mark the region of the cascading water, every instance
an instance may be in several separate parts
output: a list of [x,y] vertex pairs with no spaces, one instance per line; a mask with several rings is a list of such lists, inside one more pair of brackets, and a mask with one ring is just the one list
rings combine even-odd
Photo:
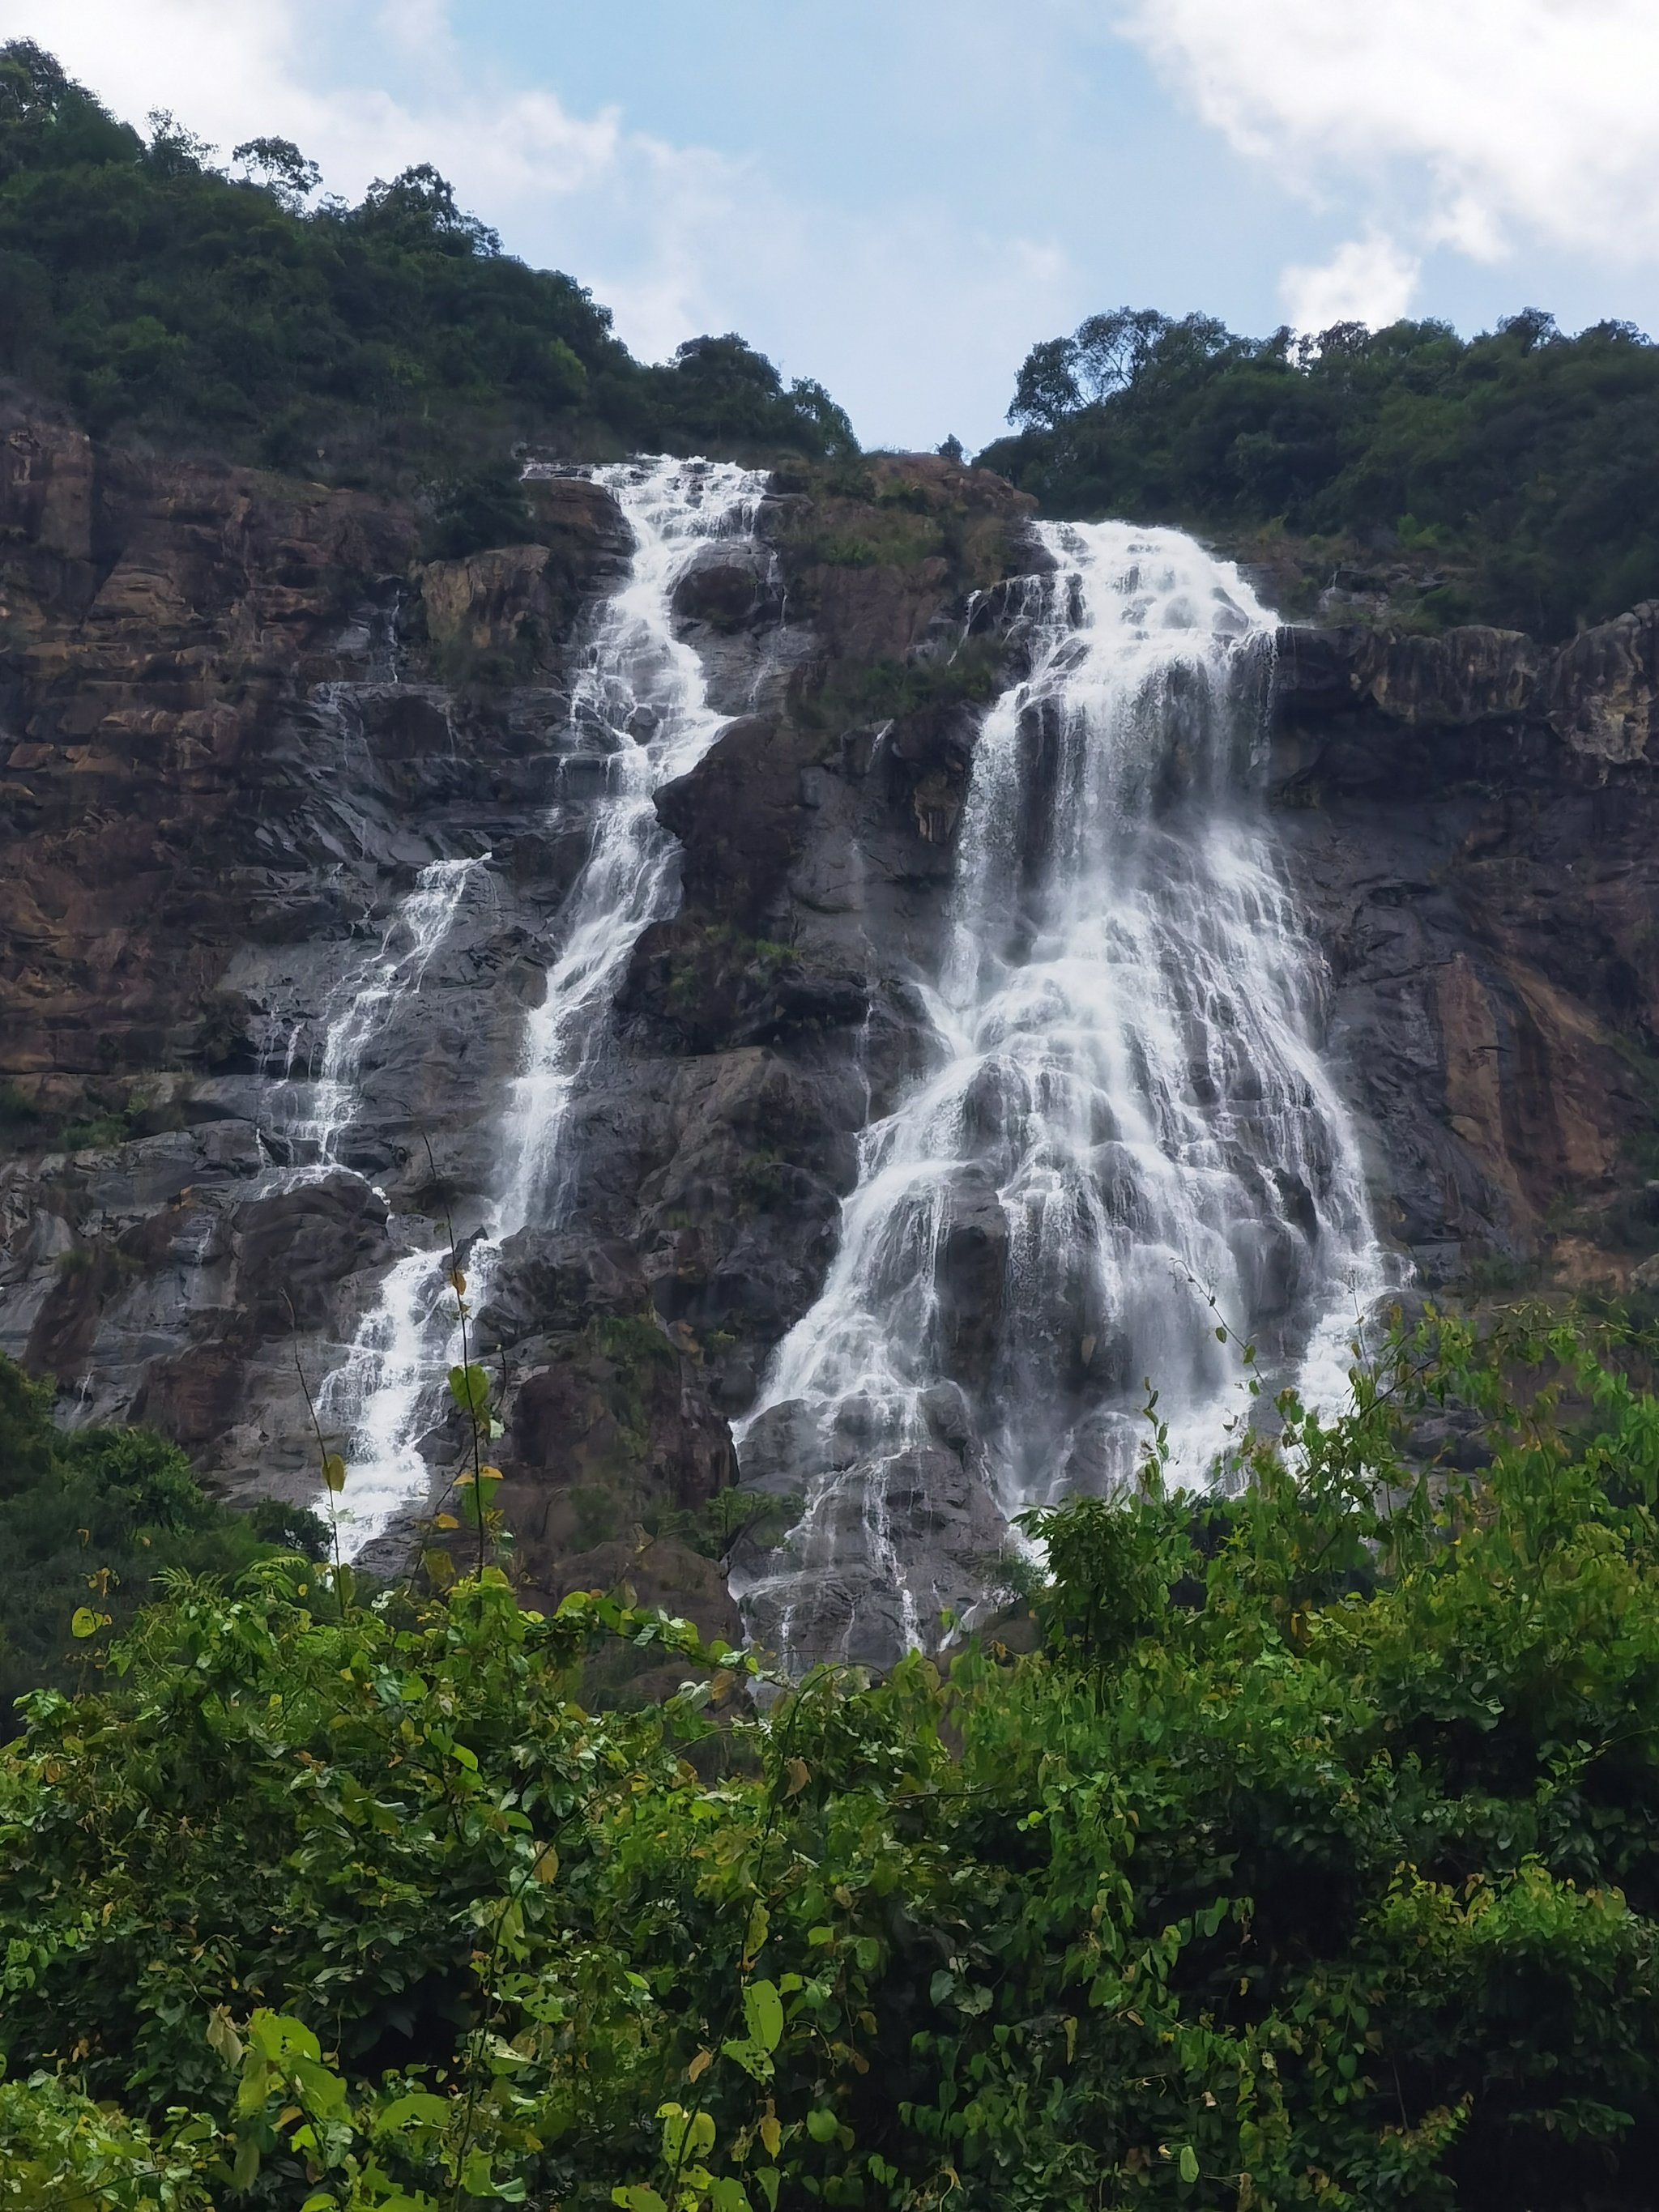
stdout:
[[800,1662],[830,1655],[879,1661],[934,1636],[941,1607],[960,1611],[993,1580],[1002,1516],[1070,1491],[1107,1491],[1136,1464],[1146,1377],[1158,1389],[1179,1474],[1200,1480],[1239,1413],[1237,1352],[1217,1340],[1217,1313],[1260,1340],[1262,1368],[1327,1395],[1345,1379],[1341,1347],[1382,1282],[1355,1137],[1316,1047],[1322,975],[1250,793],[1273,623],[1237,572],[1177,532],[1106,524],[1040,526],[1054,571],[1026,582],[1016,629],[1030,669],[986,714],[963,820],[950,945],[925,994],[937,1036],[933,1066],[862,1139],[860,1170],[823,1296],[781,1346],[738,1445],[750,1479],[805,1493],[805,1516],[781,1550],[750,1563],[739,1584],[753,1633]]
[[[672,913],[678,896],[678,845],[658,822],[653,799],[663,785],[690,771],[729,722],[708,707],[703,672],[696,653],[673,635],[674,587],[708,540],[747,532],[767,478],[730,464],[659,459],[599,468],[590,473],[616,497],[635,536],[628,580],[601,611],[574,696],[562,776],[603,763],[604,789],[590,810],[588,857],[562,908],[544,1000],[528,1021],[520,1073],[511,1086],[501,1136],[501,1174],[481,1237],[466,1256],[472,1304],[483,1304],[504,1242],[528,1226],[556,1221],[562,1200],[560,1137],[569,1102],[603,1043],[616,992],[637,938],[650,923]],[[342,1364],[325,1381],[319,1401],[325,1425],[340,1437],[351,1474],[340,1517],[345,1545],[356,1553],[426,1492],[430,1475],[422,1445],[442,1414],[441,1378],[460,1350],[444,1247],[410,1252],[392,1267]]]
[[704,543],[750,531],[767,478],[732,465],[662,460],[593,471],[594,479],[613,492],[635,535],[635,549],[627,584],[606,603],[572,708],[572,723],[590,755],[596,745],[608,756],[605,788],[594,815],[589,856],[562,915],[560,951],[548,973],[545,997],[528,1022],[523,1070],[512,1091],[504,1130],[505,1178],[488,1241],[495,1247],[533,1221],[561,1212],[559,1137],[568,1106],[605,1035],[611,1009],[635,942],[647,925],[672,913],[678,901],[678,845],[656,818],[656,792],[696,767],[732,720],[708,706],[704,672],[695,649],[673,635],[673,590]]
[[270,1135],[280,1140],[288,1162],[276,1178],[281,1188],[318,1179],[341,1166],[339,1144],[359,1109],[364,1054],[410,996],[419,992],[427,969],[447,935],[473,881],[489,860],[485,856],[440,860],[421,869],[413,890],[392,913],[376,957],[336,992],[325,1012],[321,1052],[315,1075],[296,1073],[300,1033],[291,1041]]

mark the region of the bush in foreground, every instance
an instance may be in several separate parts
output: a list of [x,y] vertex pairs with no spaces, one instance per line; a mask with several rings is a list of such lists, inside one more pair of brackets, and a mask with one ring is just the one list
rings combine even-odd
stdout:
[[313,1514],[267,1499],[245,1516],[204,1492],[181,1449],[150,1431],[98,1425],[65,1431],[52,1420],[53,1389],[0,1355],[0,1740],[13,1731],[18,1694],[46,1683],[67,1688],[83,1673],[87,1655],[71,1625],[124,1628],[155,1589],[156,1574],[169,1568],[233,1577],[257,1559],[295,1547],[322,1549],[327,1533]]
[[[1658,2152],[1659,1413],[1633,1349],[1517,1323],[1481,1345],[1443,1322],[1358,1378],[1354,1411],[1328,1426],[1288,1401],[1279,1437],[1240,1447],[1248,1486],[1222,1501],[1171,1492],[1154,1453],[1137,1495],[1048,1515],[1042,1650],[968,1646],[944,1667],[913,1656],[879,1682],[824,1669],[758,1710],[743,1692],[757,1665],[617,1600],[580,1595],[542,1619],[490,1568],[434,1600],[394,1593],[355,1611],[299,1559],[256,1565],[231,1590],[179,1577],[76,1698],[38,1692],[0,1777],[0,1938],[5,1945],[0,2204],[411,2208],[506,2203],[726,2212],[828,2204],[896,2208],[1646,2206]],[[576,1699],[584,1656],[614,1636],[682,1655],[689,1686],[655,1711],[592,1715]],[[1480,1408],[1490,1462],[1475,1477],[1407,1463],[1401,1440],[1439,1398]]]

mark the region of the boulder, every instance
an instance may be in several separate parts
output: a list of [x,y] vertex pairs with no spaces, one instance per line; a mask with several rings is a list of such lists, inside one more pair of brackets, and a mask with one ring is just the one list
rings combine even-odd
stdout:
[[1551,726],[1574,751],[1612,764],[1650,760],[1648,745],[1659,725],[1659,602],[1648,601],[1614,620],[1583,632],[1555,656],[1549,671],[1548,714]]

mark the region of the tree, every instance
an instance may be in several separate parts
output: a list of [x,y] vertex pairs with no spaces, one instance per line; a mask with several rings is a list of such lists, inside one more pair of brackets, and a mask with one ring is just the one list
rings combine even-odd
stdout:
[[1402,589],[1401,617],[1425,627],[1483,620],[1554,640],[1659,593],[1659,351],[1630,325],[1599,325],[1568,338],[1543,311],[1530,308],[1469,341],[1437,320],[1401,321],[1376,331],[1352,319],[1299,339],[1283,329],[1254,340],[1201,313],[1171,320],[1148,310],[1114,309],[1033,349],[1021,369],[1009,418],[1023,428],[981,456],[1055,513],[1084,517],[1115,513],[1224,533],[1266,525],[1349,545],[1343,557],[1367,562],[1392,543],[1433,556]]
[[857,450],[845,415],[811,379],[784,390],[775,368],[735,335],[697,340],[671,368],[645,368],[617,338],[609,313],[567,274],[531,268],[503,251],[496,233],[459,205],[453,185],[428,162],[374,182],[357,207],[319,192],[318,167],[289,139],[262,135],[240,141],[225,174],[210,149],[159,110],[149,143],[112,118],[39,46],[17,40],[0,47],[0,367],[65,404],[100,437],[140,427],[151,440],[209,445],[224,456],[415,489],[476,469],[483,453],[544,438],[568,452],[659,447],[830,456]]
[[1133,385],[1158,342],[1172,327],[1168,319],[1155,311],[1124,308],[1090,317],[1078,328],[1073,341],[1073,369],[1083,397],[1093,404]]
[[362,230],[389,239],[411,248],[434,247],[447,252],[493,256],[501,252],[500,235],[477,218],[459,209],[452,185],[428,162],[407,167],[389,183],[378,178],[370,184],[362,204],[348,219]]
[[299,213],[307,200],[319,186],[322,174],[316,163],[303,156],[294,142],[278,137],[259,137],[241,143],[234,149],[233,159],[244,166],[251,179],[270,192],[288,212]]
[[[881,1680],[833,1665],[792,1684],[669,1619],[584,1590],[548,1617],[523,1609],[496,1569],[347,1607],[313,1562],[267,1559],[229,1586],[176,1574],[112,1654],[94,1622],[76,1695],[38,1692],[0,1776],[0,2185],[23,2203],[185,2209],[242,2201],[273,2212],[432,2212],[465,2203],[556,2203],[575,2212],[787,2212],[817,2203],[895,2212],[1244,2207],[1649,2212],[1659,2135],[1659,1407],[1647,1385],[1659,1344],[1627,1329],[1510,1312],[1487,1334],[1436,1315],[1356,1370],[1352,1404],[1327,1420],[1285,1394],[1273,1431],[1246,1432],[1208,1494],[1172,1488],[1158,1431],[1127,1493],[1036,1516],[1048,1572],[1025,1576],[1036,1621],[1006,1618],[938,1663],[913,1652]],[[581,1669],[615,1643],[678,1668],[684,1686],[653,1708],[587,1711]],[[1472,1474],[1434,1456],[1449,1408],[1487,1461]]]
[[1007,419],[1027,429],[1052,428],[1082,403],[1082,394],[1076,378],[1077,352],[1074,340],[1058,337],[1036,345],[1024,362],[1018,374],[1014,396],[1007,411]]

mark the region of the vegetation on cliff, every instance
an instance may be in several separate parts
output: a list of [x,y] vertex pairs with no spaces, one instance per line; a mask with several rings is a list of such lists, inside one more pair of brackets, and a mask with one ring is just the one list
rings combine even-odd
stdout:
[[1020,371],[1010,416],[1020,430],[980,455],[1061,517],[1124,514],[1229,534],[1268,524],[1326,540],[1326,572],[1344,558],[1405,557],[1419,574],[1424,620],[1490,622],[1555,640],[1659,593],[1659,350],[1628,323],[1602,323],[1571,338],[1531,309],[1468,341],[1439,321],[1401,321],[1381,331],[1340,324],[1309,343],[1284,328],[1261,341],[1236,335],[1212,317],[1125,310],[1089,318],[1074,334],[1035,346]]
[[125,1629],[168,1571],[231,1575],[295,1544],[321,1545],[323,1525],[306,1511],[265,1500],[250,1516],[226,1509],[204,1493],[179,1447],[143,1429],[91,1427],[65,1433],[51,1420],[53,1390],[0,1356],[0,1738],[13,1732],[16,1697],[46,1684],[68,1689],[85,1673],[85,1652],[70,1627],[77,1613],[88,1632]]
[[613,333],[610,313],[568,275],[533,270],[503,251],[495,233],[457,206],[451,185],[426,164],[372,185],[358,206],[322,196],[317,168],[289,141],[260,137],[234,149],[232,173],[169,115],[155,116],[148,143],[30,41],[0,46],[0,366],[67,402],[95,434],[134,430],[338,480],[377,480],[498,448],[503,431],[586,454],[635,448],[820,455],[856,450],[848,420],[819,384],[799,380],[786,389],[774,366],[734,335],[694,338],[665,367],[639,364]]
[[[1170,1488],[1155,1444],[1137,1496],[1048,1515],[1040,1649],[966,1646],[945,1667],[914,1656],[879,1683],[828,1668],[757,1707],[743,1693],[757,1664],[618,1598],[578,1595],[542,1618],[489,1565],[434,1596],[389,1592],[365,1607],[297,1558],[256,1565],[231,1587],[182,1575],[111,1650],[94,1637],[82,1692],[38,1692],[0,1771],[1,2203],[424,2210],[496,2203],[701,2212],[805,2207],[1451,2206],[1644,2207],[1659,2148],[1659,1402],[1636,1383],[1652,1345],[1590,1346],[1557,1321],[1475,1340],[1450,1323],[1395,1346],[1330,1426],[1285,1400],[1280,1436],[1241,1446],[1238,1494],[1199,1501]],[[596,1716],[577,1701],[584,1659],[611,1641],[678,1658],[689,1686],[660,1707]],[[1441,1402],[1479,1412],[1451,1419],[1469,1475],[1421,1459]]]

